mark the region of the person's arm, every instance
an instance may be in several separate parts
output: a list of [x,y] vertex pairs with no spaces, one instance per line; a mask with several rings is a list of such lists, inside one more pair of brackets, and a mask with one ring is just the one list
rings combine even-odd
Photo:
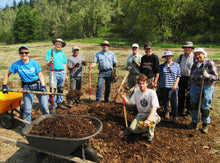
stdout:
[[156,113],[157,107],[152,107],[151,111],[149,115],[146,120],[145,120],[143,124],[144,124],[145,127],[150,126],[148,125],[152,122],[150,121],[153,121],[153,117]]
[[89,64],[89,68],[92,68],[96,66],[96,63],[94,61],[93,64],[92,62],[90,66]]
[[65,69],[65,79],[66,83],[68,80],[68,70],[67,72],[68,68],[67,70],[67,64],[65,63],[64,65]]
[[180,77],[177,77],[177,78],[172,88],[172,91],[175,92],[177,87],[179,83]]
[[8,69],[5,74],[3,81],[3,85],[6,85],[8,81],[9,76],[12,74],[9,69]]
[[41,85],[41,86],[45,86],[44,77],[42,72],[41,70],[38,74]]
[[54,59],[55,58],[51,57],[49,62],[47,62],[47,65],[49,68],[52,63]]
[[159,77],[159,73],[156,73],[155,79],[152,83],[152,86],[155,87],[157,86],[157,84]]
[[130,101],[131,100],[127,98],[125,93],[121,93],[121,97],[125,99],[126,104],[131,105],[136,105],[134,104]]

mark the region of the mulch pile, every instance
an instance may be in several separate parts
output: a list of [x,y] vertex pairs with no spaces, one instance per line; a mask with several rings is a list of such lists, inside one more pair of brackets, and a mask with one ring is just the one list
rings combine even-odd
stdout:
[[44,119],[37,124],[34,124],[29,134],[33,135],[44,136],[60,138],[81,138],[89,136],[95,133],[96,132],[96,128],[92,122],[89,119],[81,117],[73,117],[63,116],[59,116],[55,118],[48,117],[50,118],[48,118]]
[[[200,122],[200,130],[188,129],[185,126],[192,121],[182,118],[184,117],[178,117],[179,125],[172,124],[172,118],[166,121],[163,117],[163,110],[158,108],[158,113],[161,117],[161,122],[155,127],[155,139],[152,144],[149,144],[146,139],[146,134],[133,134],[129,136],[124,136],[122,133],[125,128],[125,124],[122,101],[120,94],[115,102],[117,103],[111,102],[106,103],[102,102],[97,102],[93,101],[90,105],[87,97],[85,95],[89,95],[88,75],[85,74],[82,84],[82,91],[84,94],[84,98],[81,104],[73,104],[72,108],[68,108],[65,110],[57,109],[57,114],[68,114],[95,117],[102,121],[103,125],[102,131],[94,137],[89,139],[89,145],[96,151],[100,158],[100,162],[107,163],[126,163],[128,162],[133,163],[154,162],[152,163],[165,162],[190,162],[194,163],[199,162],[219,162],[220,159],[219,146],[218,142],[220,141],[220,128],[219,124],[220,122],[218,117],[211,116],[212,121],[210,125],[208,125],[209,130],[209,134],[202,134],[201,131],[202,125]],[[120,87],[123,77],[119,76],[116,83],[112,84],[110,97],[110,101],[113,101],[119,87]],[[128,126],[137,114],[136,108],[126,106],[127,112]],[[92,84],[92,90],[93,100],[95,97],[96,85]],[[38,111],[33,113],[33,119],[40,116],[40,111]],[[128,90],[125,86],[124,89],[125,93],[129,96]],[[66,86],[65,90],[69,90],[69,86]],[[56,160],[52,160],[51,162],[56,162]]]
[[77,97],[79,97],[83,95],[83,93],[79,90],[69,90],[67,94],[66,95],[66,99],[69,100],[73,100]]
[[[158,110],[158,113],[162,119],[160,123],[156,126],[155,133],[155,139],[153,143],[148,144],[146,134],[133,134],[129,136],[125,136],[121,133],[125,128],[125,123],[123,111],[123,105],[120,103],[108,103],[91,101],[93,102],[91,104],[83,101],[82,104],[75,105],[70,109],[64,110],[58,109],[56,113],[63,114],[83,115],[96,117],[103,122],[103,130],[97,135],[89,140],[91,148],[94,148],[100,157],[100,162],[123,162],[162,162],[208,162],[210,161],[215,162],[220,159],[218,150],[216,150],[217,145],[213,143],[215,138],[219,136],[219,126],[215,125],[218,123],[218,119],[212,116],[212,122],[209,126],[209,134],[202,134],[200,130],[187,129],[185,125],[190,123],[190,120],[187,120],[182,117],[179,117],[180,124],[176,125],[172,123],[172,119],[166,121],[163,117],[162,109]],[[130,124],[137,113],[135,108],[127,107],[127,114],[128,124]],[[200,129],[202,128],[202,124],[200,124]]]

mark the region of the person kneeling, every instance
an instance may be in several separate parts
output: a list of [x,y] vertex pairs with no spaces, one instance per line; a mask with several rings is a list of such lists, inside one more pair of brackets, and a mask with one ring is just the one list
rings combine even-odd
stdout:
[[124,135],[128,135],[131,133],[137,133],[135,134],[143,133],[147,133],[147,141],[151,144],[154,138],[154,134],[155,126],[159,123],[161,119],[157,113],[157,109],[159,105],[158,99],[155,91],[151,89],[148,89],[148,79],[146,75],[142,74],[140,74],[137,80],[138,81],[138,85],[140,89],[135,91],[133,95],[132,95],[130,99],[127,99],[126,95],[122,92],[122,98],[124,98],[127,104],[131,104],[136,105],[138,112],[137,116],[136,117],[132,122],[130,126],[125,130]]

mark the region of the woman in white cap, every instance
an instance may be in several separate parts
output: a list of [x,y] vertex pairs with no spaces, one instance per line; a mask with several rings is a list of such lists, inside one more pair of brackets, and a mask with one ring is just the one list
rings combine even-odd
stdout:
[[173,115],[173,122],[176,124],[178,124],[177,116],[178,110],[177,104],[178,86],[179,80],[181,75],[180,72],[180,67],[178,63],[174,62],[173,61],[173,55],[171,51],[166,51],[162,57],[163,58],[165,58],[165,62],[164,63],[160,65],[160,69],[159,86],[160,94],[161,92],[163,106],[165,110],[165,118],[168,119],[169,119],[169,99],[171,103],[171,107]]
[[[190,128],[198,129],[198,125],[197,120],[198,109],[200,109],[201,113],[201,119],[203,123],[202,133],[208,133],[208,131],[207,124],[211,121],[209,113],[209,108],[213,98],[214,85],[215,81],[219,80],[219,77],[217,72],[217,68],[215,64],[212,60],[205,58],[208,56],[207,55],[206,51],[202,48],[197,48],[194,50],[194,54],[196,61],[193,65],[191,70],[190,79],[192,84],[190,88],[191,105],[192,113],[192,123],[187,127]],[[202,107],[198,108],[200,99],[200,91],[203,91],[203,95],[201,101],[201,106]],[[204,79],[204,85],[203,90],[201,90],[202,82]]]

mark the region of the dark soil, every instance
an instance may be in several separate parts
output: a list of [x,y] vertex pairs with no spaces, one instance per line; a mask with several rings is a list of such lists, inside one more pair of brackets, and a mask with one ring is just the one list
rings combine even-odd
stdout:
[[[92,101],[90,105],[87,97],[83,99],[81,104],[74,104],[71,109],[62,110],[57,108],[57,114],[67,114],[92,116],[97,118],[103,122],[103,130],[98,135],[88,140],[90,141],[90,145],[98,154],[100,158],[100,162],[108,163],[111,162],[119,163],[150,162],[199,162],[219,162],[220,159],[219,154],[219,145],[215,143],[220,136],[219,129],[220,129],[219,122],[219,118],[212,116],[212,121],[209,126],[209,134],[203,134],[201,132],[202,124],[200,124],[200,130],[196,131],[195,129],[187,129],[185,124],[189,124],[191,121],[182,117],[178,117],[179,121],[179,125],[172,124],[172,118],[166,121],[163,117],[163,109],[158,109],[158,113],[161,117],[161,122],[155,127],[155,139],[152,144],[148,144],[146,134],[133,134],[129,136],[124,136],[122,133],[125,128],[125,124],[122,101],[121,97],[118,95],[116,102],[112,102],[123,78],[122,76],[119,76],[117,82],[112,85],[110,98],[110,102],[98,102]],[[128,123],[129,125],[137,114],[135,107],[127,107],[127,114]],[[82,85],[82,91],[84,95],[89,94],[89,87],[87,77],[85,74]],[[33,114],[33,118],[39,117],[40,111],[38,111]],[[95,85],[92,89],[92,95],[95,95],[96,88]],[[124,89],[128,94],[126,84]],[[65,89],[69,89],[67,86]]]
[[46,136],[60,138],[81,138],[89,136],[95,133],[96,129],[96,128],[92,122],[89,119],[81,117],[71,117],[63,116],[59,116],[55,118],[48,117],[50,118],[48,118],[44,119],[37,124],[34,124],[32,129],[29,134],[33,135]]
[[66,99],[69,100],[73,100],[78,97],[78,98],[84,94],[79,90],[69,90],[69,91],[66,95]]

